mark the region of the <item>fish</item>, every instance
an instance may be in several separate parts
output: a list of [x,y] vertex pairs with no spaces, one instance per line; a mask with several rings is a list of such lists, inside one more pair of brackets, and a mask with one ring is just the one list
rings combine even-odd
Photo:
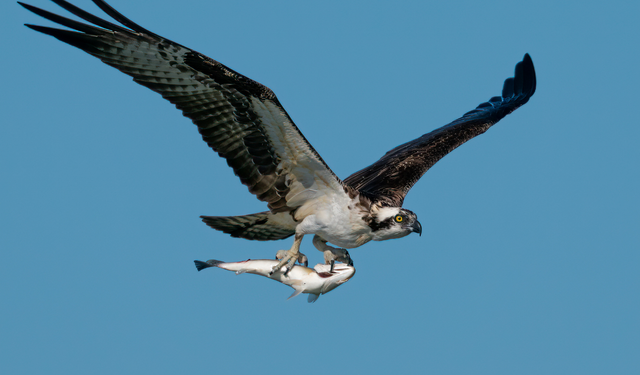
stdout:
[[193,261],[198,271],[211,267],[216,267],[235,272],[236,274],[249,273],[267,277],[294,288],[294,292],[288,299],[295,297],[302,293],[309,294],[308,299],[308,303],[313,303],[318,299],[320,295],[325,294],[343,284],[353,277],[355,273],[355,268],[351,265],[339,263],[325,264],[317,264],[313,269],[305,266],[296,265],[285,275],[287,269],[284,265],[279,271],[273,272],[272,270],[280,262],[277,260],[261,259],[251,260],[252,259],[236,262],[225,262],[213,259],[204,262],[197,260]]

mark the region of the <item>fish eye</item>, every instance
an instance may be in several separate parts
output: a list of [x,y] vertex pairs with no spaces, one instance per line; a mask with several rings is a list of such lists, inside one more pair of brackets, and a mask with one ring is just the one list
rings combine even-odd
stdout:
[[395,218],[396,222],[400,223],[401,222],[403,221],[403,217],[401,215],[397,215]]

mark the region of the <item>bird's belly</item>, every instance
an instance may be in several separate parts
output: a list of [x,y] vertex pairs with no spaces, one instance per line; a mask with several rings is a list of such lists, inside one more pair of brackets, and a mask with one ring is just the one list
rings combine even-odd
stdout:
[[330,234],[320,234],[326,241],[332,244],[342,248],[350,249],[358,247],[371,240],[366,234],[355,235],[338,236]]
[[301,223],[296,230],[309,234],[313,233],[318,235],[331,244],[348,249],[358,247],[372,239],[371,229],[363,220],[363,212],[357,209],[356,204],[348,198],[344,199],[331,199],[328,197],[323,197],[308,202],[297,211],[301,215],[307,213]]
[[323,239],[332,244],[340,247],[349,249],[358,247],[371,240],[371,230],[358,215],[350,215],[336,215],[325,221],[316,234],[320,235]]

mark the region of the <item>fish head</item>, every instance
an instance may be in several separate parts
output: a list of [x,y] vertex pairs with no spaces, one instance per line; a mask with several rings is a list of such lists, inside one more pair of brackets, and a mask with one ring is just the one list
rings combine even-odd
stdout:
[[323,283],[321,293],[324,294],[336,288],[347,281],[355,275],[355,268],[346,264],[336,263],[331,273],[330,270],[330,266],[321,264],[314,267],[319,277],[322,279]]

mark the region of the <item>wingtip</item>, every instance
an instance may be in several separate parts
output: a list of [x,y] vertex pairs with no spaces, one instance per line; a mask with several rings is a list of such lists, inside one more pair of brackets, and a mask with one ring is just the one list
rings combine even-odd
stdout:
[[529,54],[526,52],[523,58],[522,63],[523,72],[527,79],[525,90],[530,97],[535,93],[537,82],[535,70],[533,62]]
[[34,13],[38,14],[39,10],[41,12],[43,12],[43,10],[39,8],[29,4],[24,3],[20,1],[17,1],[18,4],[28,10]]
[[47,34],[51,34],[50,33],[46,31],[52,28],[47,28],[47,27],[31,24],[26,23],[23,25],[33,30]]
[[18,4],[24,8],[32,12],[36,13],[40,9],[36,7],[29,4],[24,3],[19,1],[17,1]]
[[51,13],[42,9],[29,4],[28,4],[18,1],[17,3],[26,9],[33,13],[42,17],[47,18],[47,14],[51,14]]
[[503,98],[509,98],[515,95],[516,96],[523,95],[527,98],[531,97],[535,92],[536,88],[536,80],[535,69],[531,58],[529,54],[526,52],[522,60],[516,64],[514,77],[508,78],[504,83],[502,94]]
[[531,73],[531,72],[535,73],[533,62],[529,54],[527,53],[526,52],[521,62],[525,71],[527,71],[527,73]]

